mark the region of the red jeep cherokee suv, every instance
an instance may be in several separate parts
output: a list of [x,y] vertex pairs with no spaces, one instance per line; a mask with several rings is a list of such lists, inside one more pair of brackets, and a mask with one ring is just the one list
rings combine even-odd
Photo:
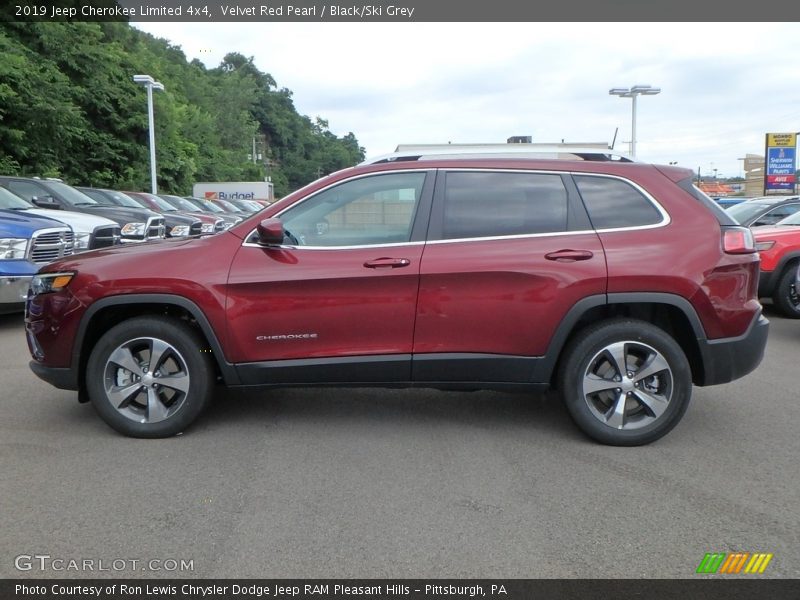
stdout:
[[26,327],[34,374],[59,388],[77,390],[115,430],[136,437],[165,437],[185,430],[209,403],[217,380],[228,386],[373,386],[540,391],[557,386],[576,425],[597,441],[618,445],[644,445],[675,427],[687,408],[693,386],[725,383],[749,373],[761,362],[769,328],[756,296],[759,261],[749,229],[741,227],[691,184],[691,170],[590,157],[586,160],[441,156],[434,155],[399,155],[337,172],[313,183],[217,236],[101,250],[47,264],[33,281],[26,309]]

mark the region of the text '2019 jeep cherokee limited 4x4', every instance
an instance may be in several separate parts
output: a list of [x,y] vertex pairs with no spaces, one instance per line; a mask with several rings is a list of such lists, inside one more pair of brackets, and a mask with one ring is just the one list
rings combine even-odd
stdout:
[[673,429],[686,410],[693,387],[728,382],[752,371],[761,361],[769,329],[756,296],[759,264],[751,235],[691,185],[691,170],[612,160],[576,160],[442,156],[433,153],[378,160],[326,176],[217,236],[104,250],[47,265],[33,281],[26,312],[27,337],[36,375],[60,388],[78,390],[108,424],[126,435],[159,438],[183,431],[209,403],[216,380],[228,386],[375,386],[539,391],[557,386],[575,423],[590,437],[607,444],[634,445],[651,442]]

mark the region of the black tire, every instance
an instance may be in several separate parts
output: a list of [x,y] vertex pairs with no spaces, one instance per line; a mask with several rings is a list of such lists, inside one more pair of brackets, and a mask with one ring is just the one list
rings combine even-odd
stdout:
[[797,289],[798,264],[785,268],[774,291],[773,298],[774,305],[780,312],[783,315],[790,318],[800,318],[800,290]]
[[[214,390],[215,370],[209,354],[201,351],[208,346],[200,335],[178,320],[159,316],[146,316],[126,320],[107,331],[99,340],[92,351],[87,364],[86,383],[92,405],[103,420],[114,429],[127,436],[142,438],[159,438],[172,436],[182,432],[199,416],[209,403]],[[149,364],[154,353],[158,362],[151,370]]]
[[[577,334],[565,348],[558,374],[558,384],[564,401],[573,420],[586,435],[601,443],[618,446],[633,446],[647,444],[665,435],[679,422],[688,407],[692,390],[692,375],[686,356],[675,340],[663,330],[646,322],[632,319],[612,319],[588,327]],[[619,369],[620,359],[625,361],[625,372],[618,381]]]

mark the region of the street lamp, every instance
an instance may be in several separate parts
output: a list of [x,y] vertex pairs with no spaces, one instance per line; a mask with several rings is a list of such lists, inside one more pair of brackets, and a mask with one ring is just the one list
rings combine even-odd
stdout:
[[151,169],[151,190],[153,194],[157,194],[156,167],[155,144],[153,101],[152,94],[153,90],[164,91],[164,85],[156,81],[150,75],[134,75],[133,79],[135,83],[145,86],[147,90],[149,129],[150,171]]
[[631,156],[635,157],[636,153],[636,112],[637,96],[642,95],[656,95],[660,93],[662,89],[640,84],[629,88],[613,88],[609,90],[609,94],[632,99],[632,123],[631,146]]

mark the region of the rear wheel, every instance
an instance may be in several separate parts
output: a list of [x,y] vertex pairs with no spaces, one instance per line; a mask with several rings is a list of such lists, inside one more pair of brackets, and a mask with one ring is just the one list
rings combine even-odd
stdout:
[[563,398],[572,418],[585,434],[602,443],[623,446],[643,445],[657,440],[671,430],[682,419],[691,397],[692,381],[690,367],[683,351],[673,338],[661,329],[643,321],[627,319],[615,319],[589,327],[576,337],[566,348],[558,378]]
[[207,405],[212,395],[214,382],[214,369],[209,356],[201,351],[206,345],[200,336],[189,327],[176,320],[162,317],[139,317],[122,322],[102,336],[92,351],[87,365],[86,382],[92,404],[103,420],[117,431],[132,437],[152,438],[167,437],[181,432],[192,423]]
[[781,275],[773,296],[773,302],[777,309],[785,316],[792,318],[800,318],[800,298],[798,295],[798,277],[800,267],[799,263],[785,269]]

